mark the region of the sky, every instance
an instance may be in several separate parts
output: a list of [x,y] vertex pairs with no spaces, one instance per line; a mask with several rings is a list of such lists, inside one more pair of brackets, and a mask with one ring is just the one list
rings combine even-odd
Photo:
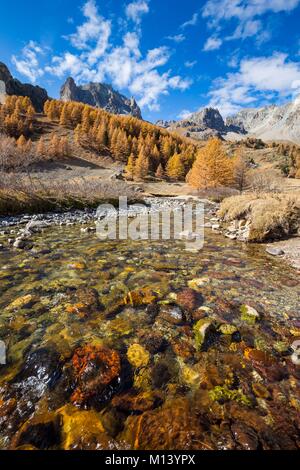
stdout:
[[180,119],[207,106],[218,108],[225,118],[245,107],[259,107],[271,104],[281,104],[296,97],[300,92],[300,0],[187,0],[183,1],[165,0],[16,0],[12,3],[0,0],[0,58],[9,68],[14,76],[24,82],[35,84],[45,87],[52,98],[59,98],[59,91],[66,78],[71,76],[80,84],[91,82],[109,83],[117,90],[127,96],[134,96],[141,107],[144,119],[154,122],[159,119]]

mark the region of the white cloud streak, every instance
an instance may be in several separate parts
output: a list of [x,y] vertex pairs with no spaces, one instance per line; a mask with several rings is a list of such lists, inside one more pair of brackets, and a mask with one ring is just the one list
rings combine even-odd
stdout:
[[185,41],[186,37],[182,34],[178,34],[178,35],[171,36],[167,36],[167,40],[168,39],[175,42],[176,43],[181,43]]
[[222,44],[222,40],[220,38],[212,36],[213,37],[208,38],[204,46],[203,50],[207,52],[210,51],[216,50],[220,48]]
[[287,54],[275,53],[269,57],[260,57],[242,60],[238,73],[229,73],[226,77],[215,80],[210,95],[211,99],[209,105],[219,109],[221,113],[225,116],[232,114],[240,110],[242,107],[257,106],[262,100],[268,102],[269,97],[286,98],[293,98],[300,93],[300,62],[288,61]]
[[12,61],[16,68],[18,72],[28,78],[34,84],[39,77],[43,76],[44,72],[39,63],[39,56],[44,55],[44,51],[35,41],[31,41],[21,50],[21,56],[12,55]]
[[191,26],[195,26],[198,22],[199,14],[197,13],[195,13],[190,20],[187,21],[180,26],[181,29],[184,29]]
[[143,15],[148,13],[149,12],[149,8],[148,1],[142,0],[138,0],[127,5],[126,10],[126,14],[127,18],[133,21],[135,23],[140,25],[141,21]]
[[202,17],[208,20],[208,27],[215,30],[214,38],[219,37],[224,25],[231,21],[235,21],[235,28],[231,34],[222,39],[228,41],[241,39],[243,40],[250,37],[256,37],[258,42],[262,42],[270,38],[270,32],[263,31],[263,22],[258,18],[267,13],[291,12],[300,4],[300,0],[208,0],[204,6],[202,12]]

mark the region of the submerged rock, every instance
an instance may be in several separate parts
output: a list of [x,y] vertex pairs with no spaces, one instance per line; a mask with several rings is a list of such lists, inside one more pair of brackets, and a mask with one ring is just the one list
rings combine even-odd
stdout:
[[114,397],[111,404],[119,410],[127,412],[131,411],[138,412],[144,412],[153,409],[158,406],[162,403],[162,399],[160,395],[156,392],[150,391],[138,393],[138,392],[133,390],[122,395]]
[[23,308],[31,308],[34,304],[38,302],[38,298],[33,295],[29,294],[18,298],[8,305],[7,310],[10,311],[19,310]]
[[141,345],[137,344],[132,344],[129,348],[127,352],[127,356],[129,363],[138,368],[147,366],[150,360],[150,356],[149,352],[144,349]]
[[163,387],[171,380],[172,376],[168,363],[164,361],[160,362],[159,362],[153,366],[151,373],[151,377],[153,386],[159,390]]
[[94,411],[78,411],[73,405],[67,405],[58,410],[58,414],[62,420],[62,443],[61,447],[65,450],[109,450],[116,449],[116,442],[107,435],[101,421],[101,415]]
[[61,438],[60,433],[60,420],[58,416],[53,413],[49,413],[44,416],[35,417],[26,422],[21,428],[13,439],[11,447],[13,449],[17,449],[23,446],[32,446],[39,450],[47,450],[59,447]]
[[257,450],[259,445],[259,440],[257,435],[255,431],[244,423],[240,422],[237,422],[231,425],[231,431],[233,435],[235,440],[240,446],[243,450]]
[[200,307],[203,303],[203,299],[202,295],[198,292],[190,288],[186,288],[181,291],[177,294],[177,302],[180,306],[188,311],[191,311],[195,310]]
[[278,248],[271,247],[267,247],[266,250],[267,253],[273,256],[280,256],[284,255],[284,251],[282,249]]
[[213,321],[207,318],[205,318],[200,320],[195,324],[193,328],[194,332],[196,348],[199,350],[204,350],[208,348],[215,340],[217,336],[215,325]]
[[76,350],[73,356],[72,361],[73,370],[75,381],[75,388],[70,401],[75,405],[79,407],[93,406],[98,407],[109,401],[115,392],[119,389],[121,380],[121,362],[119,354],[115,351],[104,347],[88,345]]
[[280,381],[288,377],[288,373],[286,368],[272,356],[266,352],[259,350],[250,348],[246,348],[244,352],[244,357],[251,362],[255,369],[257,369],[262,376],[266,378],[271,382]]
[[165,350],[168,345],[167,341],[166,340],[163,336],[158,333],[144,333],[140,335],[140,340],[144,347],[152,354],[156,354]]
[[62,369],[62,364],[58,352],[53,349],[45,348],[40,348],[28,354],[21,370],[14,378],[11,383],[16,391],[17,392],[17,396],[29,394],[27,398],[32,395],[33,395],[37,401],[45,393],[46,389],[53,389],[61,375]]
[[188,399],[180,398],[181,399],[169,400],[164,407],[158,410],[148,411],[137,417],[132,417],[128,418],[125,430],[121,437],[130,444],[131,449],[140,450],[156,450],[156,451],[168,449],[169,451],[174,450],[202,450],[207,448],[204,443],[204,429],[201,424],[197,415],[193,411]]
[[241,319],[241,320],[251,325],[254,325],[260,318],[260,314],[252,307],[248,305],[243,305],[240,307]]
[[161,306],[160,311],[159,317],[171,324],[176,325],[180,325],[186,322],[186,318],[184,313],[180,307],[176,305],[165,305]]
[[139,290],[129,292],[125,298],[124,299],[124,304],[126,305],[130,305],[134,307],[137,307],[142,305],[146,305],[153,304],[157,299],[157,294],[150,289],[148,288],[144,288]]

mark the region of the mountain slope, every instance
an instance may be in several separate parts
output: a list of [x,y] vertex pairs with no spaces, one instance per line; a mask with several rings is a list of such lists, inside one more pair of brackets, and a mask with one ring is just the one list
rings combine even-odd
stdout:
[[34,86],[30,84],[23,84],[18,80],[13,78],[8,68],[4,63],[0,62],[0,103],[3,102],[6,95],[10,95],[25,96],[29,97],[31,101],[37,112],[42,112],[44,104],[49,98],[46,90],[38,86]]
[[80,102],[103,109],[113,114],[130,115],[137,118],[142,119],[141,111],[134,98],[129,99],[117,92],[109,85],[98,83],[90,83],[85,85],[77,86],[73,78],[69,77],[61,89],[60,98],[64,101],[73,101]]
[[226,122],[227,126],[235,126],[244,130],[249,134],[265,140],[289,140],[296,143],[300,143],[300,95],[294,101],[283,106],[270,106],[258,109],[245,109],[241,111],[234,116],[227,118]]
[[179,121],[157,121],[158,126],[177,131],[189,137],[199,140],[206,140],[212,137],[218,137],[222,139],[225,136],[230,132],[238,132],[242,134],[246,132],[240,127],[237,128],[233,125],[226,125],[219,111],[213,108],[205,108],[200,111],[192,114],[187,119]]
[[274,105],[258,109],[244,109],[235,115],[227,118],[225,122],[218,109],[207,108],[190,115],[187,119],[179,121],[158,121],[156,125],[179,132],[198,140],[205,140],[215,136],[229,140],[239,140],[245,137],[253,137],[260,138],[264,140],[279,141],[285,140],[300,144],[300,96],[293,101],[283,106],[278,106]]

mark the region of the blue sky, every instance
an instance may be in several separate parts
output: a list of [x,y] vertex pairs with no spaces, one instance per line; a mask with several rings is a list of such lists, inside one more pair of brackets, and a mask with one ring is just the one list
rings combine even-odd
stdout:
[[244,107],[255,107],[273,103],[282,103],[300,94],[300,0],[187,0],[183,1],[163,0],[55,0],[48,1],[16,0],[12,3],[1,1],[0,32],[0,60],[6,63],[14,75],[21,80],[38,84],[46,88],[52,97],[58,97],[61,84],[70,74],[80,83],[95,81],[110,83],[119,91],[129,96],[133,95],[141,106],[144,118],[153,121],[160,119],[177,119],[208,105],[216,107],[225,115],[231,114]]

